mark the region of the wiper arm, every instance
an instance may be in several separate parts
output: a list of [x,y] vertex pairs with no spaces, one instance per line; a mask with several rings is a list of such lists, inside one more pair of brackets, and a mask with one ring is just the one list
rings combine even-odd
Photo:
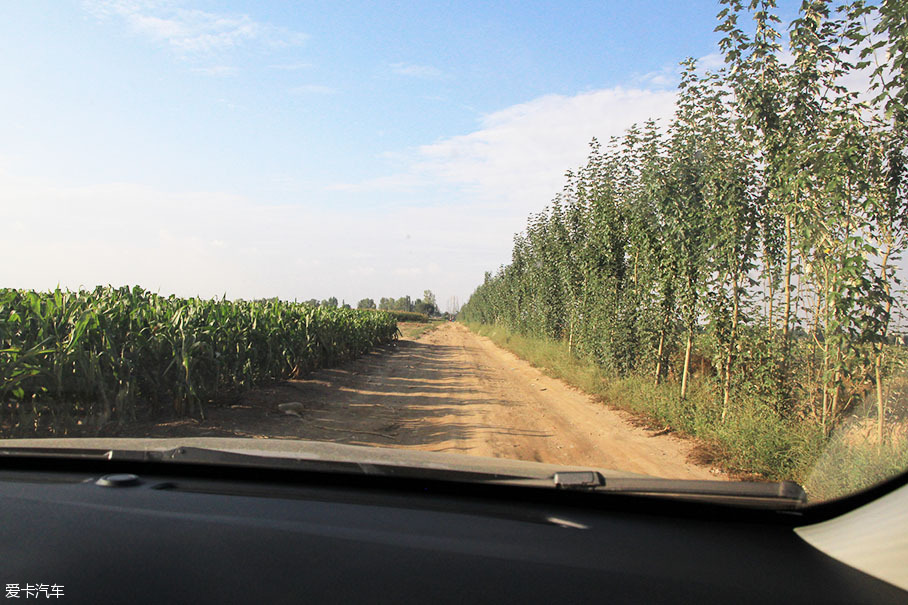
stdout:
[[807,503],[807,494],[800,485],[792,481],[770,482],[737,482],[702,480],[684,480],[642,477],[619,477],[606,479],[602,474],[594,471],[570,471],[555,473],[552,479],[555,486],[561,489],[623,493],[627,494],[669,496],[683,499],[706,500],[722,503],[752,505],[758,506],[762,504],[774,508],[796,508]]

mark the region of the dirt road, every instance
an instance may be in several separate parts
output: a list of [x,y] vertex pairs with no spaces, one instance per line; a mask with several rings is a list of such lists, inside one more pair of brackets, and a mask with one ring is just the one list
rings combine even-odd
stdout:
[[[404,339],[341,368],[321,371],[308,378],[253,391],[232,404],[210,408],[205,422],[184,421],[155,425],[140,432],[148,436],[232,436],[302,438],[350,444],[405,448],[598,467],[675,478],[721,479],[717,471],[687,462],[691,444],[672,435],[656,435],[629,422],[627,414],[611,409],[544,373],[461,325],[450,322],[413,340]],[[290,402],[300,403],[301,417],[279,413],[277,405]]]

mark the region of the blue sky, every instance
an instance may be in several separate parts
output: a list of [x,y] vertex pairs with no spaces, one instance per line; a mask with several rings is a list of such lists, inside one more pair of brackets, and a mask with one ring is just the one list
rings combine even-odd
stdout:
[[0,243],[0,286],[40,288],[136,284],[167,294],[241,297],[324,298],[333,295],[354,303],[360,298],[435,292],[444,309],[452,295],[464,301],[486,272],[508,261],[512,236],[560,190],[563,173],[583,162],[590,138],[618,134],[633,122],[671,114],[676,63],[689,56],[717,61],[716,3],[659,1],[509,3],[195,2],[140,0],[91,0],[72,2],[34,0],[6,4],[0,27],[0,205],[9,233]]

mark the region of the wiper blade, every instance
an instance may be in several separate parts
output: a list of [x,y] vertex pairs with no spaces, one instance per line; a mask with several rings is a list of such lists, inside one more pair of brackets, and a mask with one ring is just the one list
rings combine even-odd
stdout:
[[625,477],[605,478],[602,474],[592,471],[570,471],[555,473],[552,479],[557,488],[573,490],[586,490],[641,495],[664,496],[697,500],[707,500],[719,503],[741,504],[755,506],[764,505],[775,508],[796,508],[807,503],[807,494],[800,485],[792,481],[770,482],[742,482]]

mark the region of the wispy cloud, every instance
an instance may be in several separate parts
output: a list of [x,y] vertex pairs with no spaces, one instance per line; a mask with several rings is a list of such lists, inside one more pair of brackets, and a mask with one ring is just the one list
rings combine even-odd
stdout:
[[403,76],[432,79],[439,78],[444,75],[442,71],[432,66],[404,63],[392,63],[388,66],[394,74]]
[[307,84],[290,88],[290,92],[294,94],[304,95],[308,94],[327,95],[334,94],[338,91],[332,87],[324,85],[312,84]]
[[700,69],[714,71],[722,68],[725,64],[724,56],[719,53],[711,53],[697,59],[697,64]]
[[588,144],[593,136],[605,141],[613,135],[619,135],[630,126],[650,118],[664,118],[671,115],[675,106],[675,91],[669,90],[616,87],[577,94],[573,96],[548,95],[483,116],[478,129],[470,133],[446,138],[411,150],[408,157],[392,154],[386,157],[401,167],[398,172],[356,183],[335,184],[330,189],[352,193],[427,190],[448,186],[463,189],[468,198],[498,207],[515,219],[518,227],[527,213],[540,210],[564,185],[564,172],[582,165],[589,152]]
[[562,188],[564,170],[576,168],[584,161],[589,151],[587,145],[593,136],[605,141],[611,136],[619,135],[630,125],[652,118],[666,117],[674,111],[675,92],[616,87],[569,96],[548,95],[489,114],[483,120],[481,129],[469,134],[450,138],[419,148],[420,159],[414,168],[441,181],[467,186],[487,199],[498,201],[523,213],[540,209]]
[[227,50],[247,44],[258,44],[274,47],[298,46],[306,39],[305,35],[288,29],[257,21],[245,14],[214,13],[195,9],[187,9],[174,2],[149,0],[83,0],[83,6],[86,11],[100,19],[121,20],[134,32],[183,55],[204,54]]
[[403,173],[379,177],[358,183],[338,183],[326,186],[325,191],[361,192],[398,191],[412,190],[420,186],[428,185],[428,181],[421,176],[413,173]]
[[300,62],[301,63],[277,64],[269,65],[268,69],[280,71],[298,71],[310,69],[314,66],[310,63]]
[[224,98],[220,98],[215,102],[219,105],[231,111],[241,110],[245,109],[245,106],[239,104]]
[[[641,75],[636,75],[631,78],[632,84],[645,88],[658,89],[674,89],[681,80],[681,68],[679,63],[671,63],[661,68]],[[718,53],[712,53],[696,59],[699,72],[716,71],[725,65],[723,56]]]
[[225,65],[215,65],[217,66],[191,68],[191,72],[213,77],[227,77],[236,75],[239,71],[236,67]]

